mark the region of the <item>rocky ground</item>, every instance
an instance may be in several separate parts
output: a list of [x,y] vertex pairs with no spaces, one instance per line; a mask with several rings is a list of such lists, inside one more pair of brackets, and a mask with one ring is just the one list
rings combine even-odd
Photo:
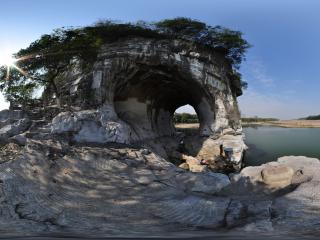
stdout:
[[[179,167],[147,148],[122,144],[79,144],[66,140],[66,137],[52,135],[47,125],[41,124],[37,127],[25,129],[24,121],[14,120],[10,124],[5,124],[0,130],[0,137],[2,141],[0,160],[0,229],[8,232],[38,233],[49,232],[111,234],[159,234],[165,232],[177,232],[201,229],[234,232],[298,232],[307,233],[320,231],[320,177],[318,173],[320,166],[319,160],[305,157],[283,157],[274,162],[255,167],[245,167],[240,173],[222,174],[209,170],[194,172]],[[15,127],[14,133],[9,131]]]

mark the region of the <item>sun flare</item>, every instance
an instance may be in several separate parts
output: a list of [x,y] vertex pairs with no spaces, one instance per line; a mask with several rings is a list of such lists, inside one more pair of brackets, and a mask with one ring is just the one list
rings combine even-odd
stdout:
[[17,63],[22,59],[20,58],[17,59],[11,56],[13,55],[10,54],[2,54],[1,52],[0,59],[0,67],[6,67],[6,80],[9,80],[11,75],[12,69],[14,69],[16,70],[26,77],[28,77],[27,73],[22,69],[19,67],[18,67]]
[[16,61],[12,56],[8,55],[0,55],[0,66],[6,66],[8,67],[13,66]]

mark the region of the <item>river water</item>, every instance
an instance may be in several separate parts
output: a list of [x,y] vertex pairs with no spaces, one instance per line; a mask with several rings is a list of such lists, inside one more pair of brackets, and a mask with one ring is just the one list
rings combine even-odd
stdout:
[[246,152],[244,161],[246,165],[253,166],[268,162],[273,161],[282,156],[291,155],[313,157],[320,159],[320,128],[287,128],[268,126],[251,126],[243,128],[246,136],[246,143],[250,149]]

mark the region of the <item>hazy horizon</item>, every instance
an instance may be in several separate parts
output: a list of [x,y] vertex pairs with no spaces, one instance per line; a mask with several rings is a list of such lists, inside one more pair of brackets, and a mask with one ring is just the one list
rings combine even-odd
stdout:
[[[1,35],[0,46],[0,54],[7,54],[16,52],[20,49],[26,47],[43,34],[50,33],[53,29],[65,26],[82,26],[89,25],[100,19],[108,19],[133,22],[138,20],[153,21],[181,16],[199,20],[213,26],[220,25],[236,30],[242,31],[246,40],[254,46],[247,52],[247,60],[242,65],[240,70],[244,80],[248,82],[249,86],[242,96],[238,98],[241,111],[244,116],[274,117],[281,119],[291,119],[320,114],[320,108],[317,104],[320,100],[318,92],[320,85],[318,73],[320,46],[316,43],[320,42],[319,16],[320,1],[312,0],[287,0],[279,1],[273,0],[263,1],[245,0],[241,1],[235,0],[203,0],[193,1],[183,0],[170,1],[166,0],[154,2],[143,0],[130,1],[120,0],[114,1],[90,0],[92,1],[76,0],[64,1],[60,0],[50,1],[31,0],[27,1],[19,0],[2,1],[2,14],[0,18]],[[0,109],[8,108],[8,104],[4,102],[3,96],[0,96]],[[192,107],[183,107],[181,111],[192,112]]]

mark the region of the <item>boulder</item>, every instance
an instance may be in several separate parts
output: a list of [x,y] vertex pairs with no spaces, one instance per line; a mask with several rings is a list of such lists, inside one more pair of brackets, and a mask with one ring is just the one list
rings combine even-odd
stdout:
[[80,130],[80,122],[78,122],[78,120],[77,116],[70,112],[61,112],[63,113],[59,113],[57,116],[53,118],[51,128],[51,132],[54,134],[58,134],[66,132],[76,132]]
[[279,162],[270,162],[266,164],[259,166],[251,167],[247,167],[241,170],[240,174],[231,174],[230,177],[234,187],[233,188],[234,193],[238,192],[240,194],[246,194],[246,193],[250,195],[258,193],[265,193],[267,194],[281,190],[291,186],[294,178],[295,172],[293,168],[287,164],[283,164]]
[[261,172],[263,182],[272,188],[277,188],[286,187],[290,185],[294,174],[294,170],[291,167],[283,165],[279,165],[277,166],[268,166],[264,168]]
[[7,142],[8,142],[10,137],[20,134],[24,132],[30,127],[31,123],[30,119],[26,118],[22,118],[24,119],[20,119],[13,123],[5,126],[0,129],[0,142],[6,143]]
[[128,139],[131,134],[126,124],[120,121],[106,121],[106,116],[105,115],[102,122],[101,112],[93,110],[84,110],[86,111],[70,112],[62,112],[52,119],[51,130],[52,134],[61,134],[66,133],[71,134],[74,141],[83,143],[87,142],[92,143],[103,143],[110,142],[127,143]]

